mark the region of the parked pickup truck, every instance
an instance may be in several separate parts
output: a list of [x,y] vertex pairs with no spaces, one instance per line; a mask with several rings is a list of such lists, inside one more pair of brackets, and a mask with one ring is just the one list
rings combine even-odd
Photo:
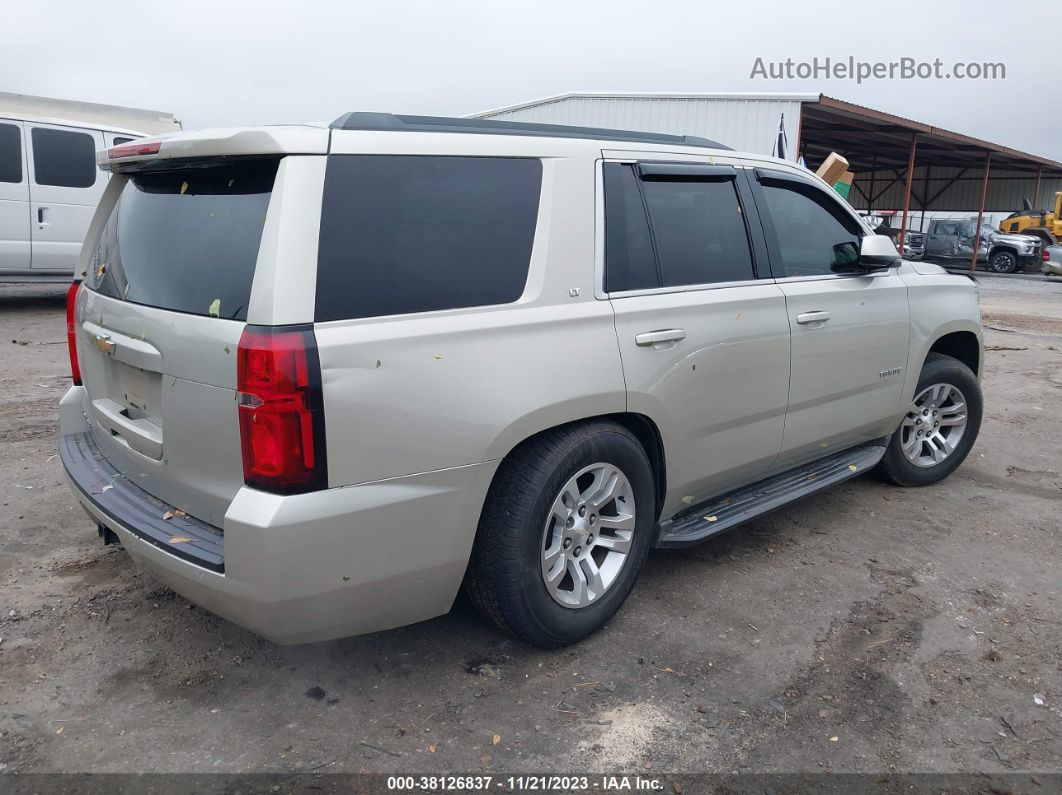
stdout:
[[[1040,241],[1032,236],[1000,233],[987,224],[982,224],[978,256],[978,262],[986,262],[992,271],[1000,273],[1012,273],[1023,270],[1028,266],[1040,263]],[[970,261],[973,251],[976,223],[974,219],[960,220],[941,219],[932,221],[924,239],[924,258],[929,259]]]
[[907,232],[904,239],[902,255],[904,259],[919,260],[923,259],[925,255],[926,234],[921,232]]

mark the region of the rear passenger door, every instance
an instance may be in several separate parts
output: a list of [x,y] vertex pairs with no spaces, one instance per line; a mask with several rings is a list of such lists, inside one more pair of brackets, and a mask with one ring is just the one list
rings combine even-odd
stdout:
[[892,433],[898,423],[909,339],[909,317],[907,287],[895,268],[871,273],[852,273],[847,262],[867,231],[838,196],[810,179],[787,171],[757,169],[750,174],[770,252],[772,269],[784,294],[792,336],[791,377],[784,440],[774,471],[782,471],[841,449]]
[[104,148],[103,134],[99,131],[70,127],[27,123],[30,174],[30,222],[32,238],[32,265],[33,269],[68,270],[72,272],[94,211],[106,185],[106,177],[96,164],[96,151]]
[[667,453],[667,490],[664,517],[688,505],[764,477],[780,450],[789,381],[789,331],[783,293],[771,279],[749,189],[739,167],[690,162],[657,162],[647,159],[603,162],[601,172],[604,241],[602,294],[612,302],[626,385],[628,411],[647,415],[658,425]]
[[0,271],[24,270],[30,268],[30,223],[28,175],[25,166],[25,144],[23,124],[17,121],[0,119]]

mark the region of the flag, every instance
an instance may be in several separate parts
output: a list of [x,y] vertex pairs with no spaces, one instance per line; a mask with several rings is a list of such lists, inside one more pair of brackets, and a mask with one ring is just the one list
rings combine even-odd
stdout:
[[779,127],[775,143],[771,155],[785,160],[788,146],[787,138],[784,126],[784,113],[781,115]]

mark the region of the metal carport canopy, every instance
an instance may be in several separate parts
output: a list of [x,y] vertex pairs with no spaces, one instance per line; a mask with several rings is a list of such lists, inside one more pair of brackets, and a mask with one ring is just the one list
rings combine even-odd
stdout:
[[906,167],[912,138],[917,137],[917,164],[981,168],[986,152],[992,152],[992,164],[1008,170],[1035,172],[1041,167],[1043,175],[1062,175],[1062,162],[1056,161],[909,119],[829,97],[821,94],[818,101],[803,102],[799,146],[808,161],[819,162],[834,150],[848,158],[853,171],[867,171],[875,168]]
[[[1062,162],[1043,157],[820,94],[817,101],[802,102],[798,149],[812,169],[835,150],[847,159],[853,172],[876,172],[882,169],[898,169],[904,171],[903,211],[901,233],[897,242],[901,250],[907,227],[914,169],[919,166],[942,166],[983,171],[977,226],[979,236],[990,172],[993,167],[1012,172],[1025,172],[1035,176],[1034,204],[1038,202],[1041,178],[1062,175]],[[931,200],[922,210],[933,210]],[[976,270],[976,253],[970,266]]]

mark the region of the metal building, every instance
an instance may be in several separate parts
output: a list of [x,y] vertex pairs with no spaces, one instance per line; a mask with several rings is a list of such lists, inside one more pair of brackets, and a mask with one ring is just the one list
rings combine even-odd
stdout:
[[91,125],[101,124],[148,134],[174,132],[182,129],[182,124],[172,113],[87,102],[0,92],[0,115],[7,115],[19,118],[32,118],[40,121],[81,122]]
[[816,101],[818,94],[742,94],[720,93],[690,94],[576,94],[562,95],[478,113],[476,117],[503,120],[562,124],[699,136],[721,142],[739,151],[770,154],[783,116],[788,141],[796,142],[802,103]]
[[1009,212],[1020,209],[1025,198],[1036,207],[1053,204],[1054,193],[1062,190],[1061,162],[819,94],[789,93],[569,93],[473,114],[479,118],[565,124],[703,136],[748,153],[775,154],[781,125],[785,132],[786,158],[804,161],[813,171],[833,150],[846,157],[856,177],[848,199],[858,211],[899,211],[905,233],[909,215],[946,211],[957,213]]

